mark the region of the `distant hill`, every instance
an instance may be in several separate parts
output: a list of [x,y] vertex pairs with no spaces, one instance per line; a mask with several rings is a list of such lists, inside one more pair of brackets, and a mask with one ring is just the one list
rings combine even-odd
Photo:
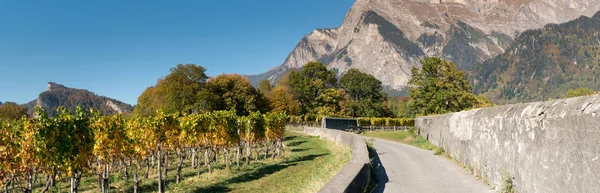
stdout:
[[509,103],[535,101],[561,98],[569,88],[587,87],[596,91],[600,90],[600,31],[600,11],[591,18],[584,16],[563,24],[550,24],[541,29],[524,31],[505,52],[490,60],[476,65],[471,73],[471,79],[473,83],[475,92],[484,94],[497,103]]
[[74,112],[77,106],[81,106],[86,109],[93,108],[100,111],[101,113],[106,115],[118,113],[125,113],[133,111],[133,107],[130,105],[114,99],[103,96],[100,96],[87,90],[81,89],[69,88],[62,85],[51,82],[48,85],[48,90],[41,93],[36,99],[22,105],[28,109],[28,114],[32,116],[35,111],[35,106],[39,105],[45,108],[51,116],[55,115],[55,111],[57,107],[62,106],[73,112]]

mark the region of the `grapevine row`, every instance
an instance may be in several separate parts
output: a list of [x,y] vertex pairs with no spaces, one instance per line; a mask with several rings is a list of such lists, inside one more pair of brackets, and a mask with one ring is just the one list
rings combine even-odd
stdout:
[[[42,192],[47,192],[57,179],[71,179],[71,192],[77,192],[82,176],[97,176],[100,191],[108,193],[111,174],[118,169],[124,172],[125,176],[129,181],[129,171],[133,174],[133,191],[137,192],[141,181],[148,178],[149,168],[156,166],[158,187],[159,192],[164,192],[167,184],[169,154],[177,157],[176,183],[182,182],[181,173],[184,159],[191,159],[191,167],[197,168],[200,176],[200,167],[207,167],[209,172],[212,172],[211,164],[218,161],[218,154],[222,153],[222,160],[228,169],[235,163],[238,168],[242,159],[249,165],[253,157],[256,163],[263,154],[265,160],[270,153],[272,159],[282,154],[285,126],[289,118],[284,113],[272,114],[251,113],[247,116],[238,116],[232,111],[217,111],[201,114],[166,114],[159,111],[156,116],[125,118],[121,115],[104,116],[92,109],[88,111],[78,108],[74,114],[61,107],[57,109],[58,114],[53,119],[49,117],[43,108],[36,107],[35,118],[23,118],[18,121],[0,122],[0,183],[5,191],[20,189],[24,192],[32,192],[38,177],[43,176],[46,180]],[[144,176],[138,176],[138,171],[145,168]],[[201,162],[201,154],[205,156]]]

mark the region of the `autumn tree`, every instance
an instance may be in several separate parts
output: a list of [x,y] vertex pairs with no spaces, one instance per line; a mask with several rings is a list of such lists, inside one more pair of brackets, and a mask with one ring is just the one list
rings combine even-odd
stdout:
[[348,95],[349,100],[344,103],[344,109],[347,116],[358,117],[380,117],[384,115],[384,108],[383,103],[386,99],[386,94],[384,93],[381,81],[369,74],[365,73],[355,68],[351,69],[342,76],[340,80],[340,85]]
[[271,111],[276,113],[279,112],[284,112],[290,115],[297,115],[300,111],[300,103],[296,98],[291,92],[289,87],[285,85],[278,85],[271,91],[267,97],[270,105]]
[[164,102],[164,98],[160,90],[161,89],[160,84],[160,79],[156,86],[153,86],[146,88],[146,90],[138,97],[137,104],[134,109],[134,113],[140,115],[153,115],[158,110],[162,108]]
[[458,70],[452,62],[446,61],[436,57],[429,57],[421,60],[422,69],[414,68],[411,69],[412,77],[408,84],[413,86],[410,90],[410,96],[411,100],[410,107],[418,114],[424,115],[433,114],[440,114],[459,111],[473,107],[476,102],[475,96],[472,92],[471,87],[463,71]]
[[207,102],[207,109],[212,110],[234,110],[239,115],[248,115],[249,112],[263,109],[259,108],[265,105],[262,99],[246,77],[236,74],[224,74],[213,78],[208,81],[206,92],[200,97],[205,99]]

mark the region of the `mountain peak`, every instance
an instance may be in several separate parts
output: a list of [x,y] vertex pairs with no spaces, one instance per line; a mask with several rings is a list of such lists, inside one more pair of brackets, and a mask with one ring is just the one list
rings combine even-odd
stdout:
[[58,84],[54,82],[48,82],[47,87],[49,92],[50,91],[60,89],[66,89],[68,88],[63,85],[59,84]]
[[410,69],[421,65],[419,61],[425,57],[435,56],[452,61],[462,70],[468,70],[476,64],[494,57],[504,52],[513,42],[516,35],[526,30],[540,28],[547,24],[567,22],[583,15],[590,17],[600,9],[600,0],[508,0],[494,1],[472,0],[357,0],[347,13],[345,19],[339,27],[330,29],[316,29],[302,39],[281,65],[259,75],[249,76],[250,81],[256,84],[264,78],[274,82],[291,69],[298,68],[311,61],[320,61],[340,75],[353,67],[379,78],[386,87],[397,90],[405,90],[411,76]]

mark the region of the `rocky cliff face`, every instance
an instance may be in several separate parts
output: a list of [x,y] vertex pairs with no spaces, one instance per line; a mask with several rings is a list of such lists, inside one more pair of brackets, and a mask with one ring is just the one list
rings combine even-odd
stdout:
[[93,108],[100,111],[103,114],[108,115],[106,114],[124,113],[133,111],[133,107],[120,101],[107,97],[96,95],[95,93],[82,89],[69,88],[57,83],[50,82],[48,85],[48,90],[42,93],[34,100],[23,105],[28,108],[28,114],[32,116],[35,111],[35,106],[38,105],[46,109],[46,110],[50,116],[55,115],[55,111],[60,105],[66,108],[70,111],[74,112],[77,106],[81,106],[85,109]]
[[410,68],[420,66],[419,60],[428,56],[436,56],[451,60],[463,70],[468,70],[475,64],[491,58],[505,51],[512,43],[515,36],[525,30],[543,27],[545,24],[566,22],[582,15],[590,16],[600,9],[600,0],[494,0],[488,1],[470,0],[357,0],[347,14],[341,26],[331,29],[317,29],[303,38],[282,64],[262,74],[249,76],[250,80],[255,84],[264,78],[274,82],[291,69],[301,67],[309,61],[321,61],[341,75],[351,68],[357,68],[378,78],[390,89],[403,90],[410,78]]

